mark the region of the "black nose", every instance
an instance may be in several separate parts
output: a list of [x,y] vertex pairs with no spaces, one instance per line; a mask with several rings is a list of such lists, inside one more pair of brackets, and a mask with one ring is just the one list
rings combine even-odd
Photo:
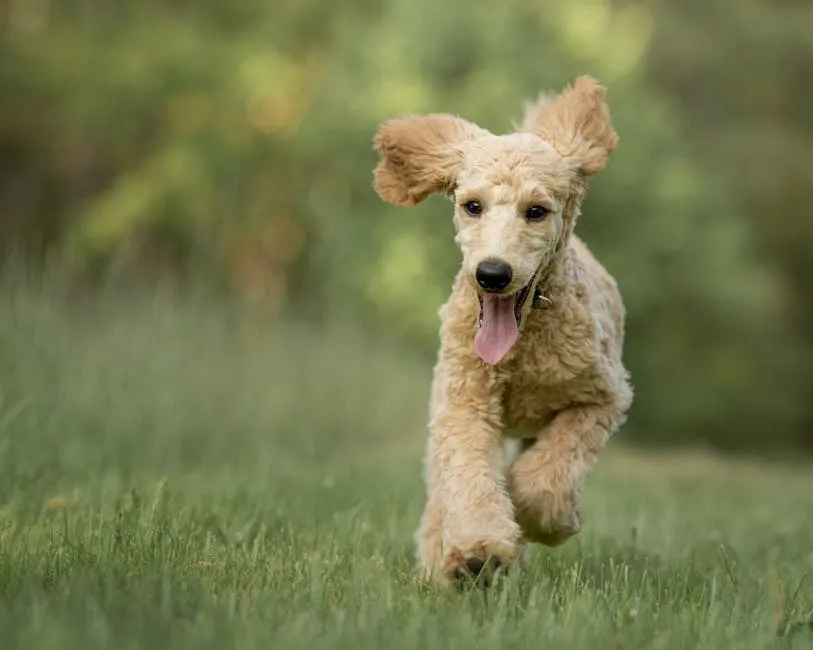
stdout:
[[508,286],[512,278],[512,270],[511,266],[501,260],[493,259],[487,259],[478,264],[476,271],[476,279],[479,285],[485,290],[491,292],[499,291]]

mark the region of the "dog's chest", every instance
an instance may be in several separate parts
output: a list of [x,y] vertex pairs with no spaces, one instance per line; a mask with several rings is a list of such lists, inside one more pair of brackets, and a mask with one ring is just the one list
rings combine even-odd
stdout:
[[589,318],[580,318],[577,323],[570,322],[571,328],[547,327],[543,325],[531,328],[523,334],[516,351],[505,368],[503,391],[503,417],[507,427],[520,429],[537,428],[547,423],[560,410],[587,397],[599,356],[599,344],[593,324]]
[[557,412],[578,401],[585,380],[579,376],[558,382],[552,381],[553,375],[543,373],[536,374],[520,371],[507,381],[503,389],[503,417],[506,427],[520,430],[518,435],[528,429],[537,429],[550,421]]
[[545,386],[530,387],[525,385],[519,387],[507,385],[503,399],[503,420],[507,435],[523,437],[533,430],[538,429],[548,423],[560,409],[562,400],[560,392],[557,388]]

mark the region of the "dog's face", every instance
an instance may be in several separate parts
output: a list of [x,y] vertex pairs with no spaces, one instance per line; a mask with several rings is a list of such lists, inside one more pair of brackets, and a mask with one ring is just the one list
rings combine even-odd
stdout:
[[528,295],[526,291],[548,265],[564,232],[563,212],[571,180],[569,168],[552,146],[533,134],[513,134],[504,136],[485,136],[471,142],[465,153],[454,191],[456,241],[463,254],[463,270],[473,285],[480,293],[491,293],[506,297]]
[[476,290],[480,303],[481,325],[474,342],[475,350],[487,363],[498,363],[516,341],[522,324],[528,312],[536,283],[555,258],[572,226],[573,214],[584,192],[587,180],[603,167],[618,142],[603,101],[603,88],[585,76],[553,100],[542,100],[528,110],[521,132],[498,136],[457,117],[445,115],[400,118],[382,126],[374,141],[382,159],[375,173],[375,187],[383,199],[398,205],[414,205],[436,191],[454,197],[456,241],[463,254],[463,272]]

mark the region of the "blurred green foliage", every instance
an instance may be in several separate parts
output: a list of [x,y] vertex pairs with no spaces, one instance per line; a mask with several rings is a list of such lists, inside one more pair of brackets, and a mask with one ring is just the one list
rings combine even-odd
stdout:
[[813,161],[813,6],[807,1],[742,0],[735,10],[727,0],[508,0],[503,3],[415,0],[349,0],[340,3],[312,0],[148,0],[110,3],[99,0],[5,0],[0,6],[0,245],[6,257],[16,250],[52,264],[78,282],[127,277],[201,286],[240,297],[248,307],[324,324],[350,318],[359,328],[379,330],[411,345],[430,362],[436,346],[437,314],[458,264],[448,205],[436,198],[409,212],[385,206],[371,190],[372,136],[379,121],[404,112],[453,111],[496,131],[507,131],[520,116],[522,103],[543,89],[554,90],[588,72],[606,84],[621,144],[610,166],[592,187],[577,229],[622,286],[629,314],[626,356],[638,394],[625,434],[643,442],[706,442],[724,447],[813,445],[813,279],[807,268],[813,247],[810,177]]

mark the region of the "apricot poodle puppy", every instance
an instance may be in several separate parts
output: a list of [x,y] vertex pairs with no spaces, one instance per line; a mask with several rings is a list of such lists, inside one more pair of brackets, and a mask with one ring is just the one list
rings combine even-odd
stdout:
[[[580,497],[583,481],[610,435],[622,424],[633,397],[622,357],[625,312],[617,284],[572,232],[590,179],[605,167],[618,142],[604,98],[605,88],[584,75],[558,95],[527,106],[522,126],[508,135],[495,135],[459,117],[443,114],[401,117],[382,124],[373,142],[381,158],[374,174],[374,187],[383,200],[399,206],[414,206],[432,193],[442,193],[454,200],[455,240],[462,252],[462,266],[454,281],[451,296],[441,309],[440,348],[431,389],[429,435],[425,461],[427,500],[416,537],[421,574],[448,583],[488,578],[512,565],[524,543],[534,542],[555,547],[581,530]],[[510,463],[503,442],[521,439],[521,453]]]

